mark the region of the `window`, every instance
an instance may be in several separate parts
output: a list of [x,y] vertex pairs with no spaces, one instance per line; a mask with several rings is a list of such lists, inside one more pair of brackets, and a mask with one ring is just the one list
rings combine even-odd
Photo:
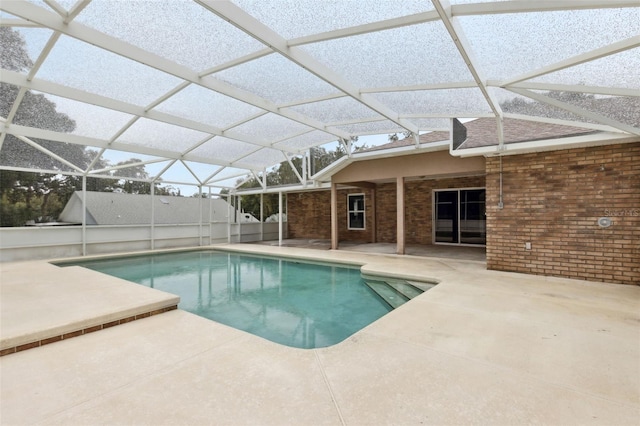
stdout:
[[348,219],[348,230],[365,230],[365,198],[364,194],[348,194],[347,197]]

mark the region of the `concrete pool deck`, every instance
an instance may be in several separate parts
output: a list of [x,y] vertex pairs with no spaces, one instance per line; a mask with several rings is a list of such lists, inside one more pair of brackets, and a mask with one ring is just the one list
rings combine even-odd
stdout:
[[[441,283],[339,344],[326,348],[307,350],[288,348],[177,309],[6,356],[0,357],[0,424],[293,424],[529,424],[637,424],[640,417],[640,287],[607,284],[489,271],[482,262],[241,244],[213,246],[222,249],[364,264],[364,272],[400,274],[413,279],[437,279]],[[93,317],[84,306],[93,303],[111,306],[112,312],[122,312],[131,300],[140,299],[142,305],[156,299],[169,300],[170,295],[137,293],[148,289],[79,268],[70,268],[59,276],[47,262],[0,264],[2,339],[30,315],[41,315],[47,319],[29,320],[34,327],[67,321],[71,317]],[[55,302],[68,308],[48,310],[45,295],[55,288]],[[85,292],[78,288],[90,282],[101,282],[102,288]],[[17,293],[6,299],[7,289]],[[25,308],[29,315],[19,317]]]

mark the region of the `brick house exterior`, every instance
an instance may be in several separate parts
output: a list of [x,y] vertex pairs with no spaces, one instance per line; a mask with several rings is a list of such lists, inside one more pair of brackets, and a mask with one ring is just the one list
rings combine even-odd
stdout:
[[[398,242],[397,185],[404,187],[404,244],[433,244],[433,191],[448,188],[486,188],[486,248],[488,269],[626,284],[640,284],[640,142],[632,142],[482,158],[484,170],[478,174],[473,165],[467,177],[461,168],[452,176],[444,176],[430,166],[451,155],[442,151],[417,155],[355,162],[331,178],[343,184],[337,190],[337,235],[339,241],[376,242]],[[292,238],[331,239],[331,192],[326,190],[292,193],[287,197],[288,235]],[[367,228],[361,231],[347,230],[346,200],[349,193],[365,193]],[[389,182],[391,175],[378,175],[386,162],[400,162],[407,171],[401,180]],[[570,136],[576,129],[553,125],[549,128],[536,122],[543,132],[559,133],[563,137]],[[350,175],[361,178],[369,169],[371,176],[367,186],[349,185],[348,179],[351,169],[355,169]],[[613,221],[610,227],[600,227],[597,220],[607,216]],[[472,147],[483,146],[477,135],[469,138]],[[410,162],[413,157],[420,159],[423,168]],[[435,132],[427,136],[435,140],[441,136]],[[595,133],[579,129],[579,135]],[[451,158],[453,164],[466,159]],[[501,186],[503,207],[499,208]]]
[[[487,267],[491,269],[619,283],[640,284],[640,143],[633,143],[555,151],[502,157],[504,208],[498,209],[499,190],[500,158],[487,158]],[[597,220],[602,217],[610,217],[612,225],[606,228],[600,227]],[[524,248],[527,242],[531,243],[531,249]]]

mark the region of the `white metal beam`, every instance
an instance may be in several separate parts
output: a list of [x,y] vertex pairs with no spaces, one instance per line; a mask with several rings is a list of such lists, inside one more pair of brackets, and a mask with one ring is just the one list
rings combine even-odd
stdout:
[[67,24],[77,17],[91,2],[91,0],[78,0],[76,3],[70,10],[66,17],[64,22]]
[[[225,137],[262,147],[268,147],[269,143],[252,140],[230,129],[267,113],[261,113],[247,118],[225,129],[197,122],[152,109],[146,111],[147,108],[68,87],[55,83],[34,78],[31,82],[23,75],[14,71],[4,70],[0,74],[0,81],[29,89],[43,92],[121,112],[133,115],[137,118],[141,117],[206,133]],[[183,85],[179,85],[172,90],[177,90]],[[123,133],[122,129],[116,137]]]
[[66,9],[59,4],[54,0],[44,0],[44,2],[63,18],[66,18],[68,14]]
[[2,18],[0,21],[0,27],[14,27],[37,28],[41,28],[42,26],[33,22],[24,19],[8,18]]
[[386,30],[404,27],[434,21],[439,19],[439,15],[434,11],[429,11],[411,15],[399,17],[351,27],[310,35],[289,40],[288,45],[292,47],[331,40],[359,35]]
[[[640,97],[640,89],[612,87],[589,86],[583,85],[556,84],[548,83],[524,82],[509,85],[510,88],[551,91],[584,93],[614,96],[629,96]],[[494,82],[497,84],[492,84],[492,82],[488,82],[488,85],[496,85],[497,87],[498,82]]]
[[157,159],[132,163],[111,166],[101,169],[92,170],[90,173],[93,174],[93,173],[97,174],[114,171],[133,167],[144,166],[149,164],[153,164],[161,162],[168,161],[167,159],[163,158],[161,159]]
[[181,160],[180,159],[180,163],[182,163],[185,168],[189,171],[191,175],[195,178],[199,185],[200,185],[204,184],[202,182],[192,169],[185,161]]
[[18,139],[30,146],[43,153],[63,164],[71,168],[80,173],[85,171],[74,164],[40,145],[26,137],[19,135],[15,135],[17,139]]
[[460,4],[452,6],[452,15],[457,16],[485,15],[496,14],[503,14],[533,12],[544,12],[570,10],[591,9],[616,8],[638,7],[638,0],[537,0],[535,1],[498,1],[468,4]]
[[455,20],[451,13],[451,6],[448,0],[432,0],[433,5],[440,16],[442,22],[449,33],[457,49],[474,79],[477,85],[497,119],[498,140],[501,146],[504,142],[504,137],[501,118],[503,113],[498,101],[494,97],[488,90],[484,79],[481,75],[473,57],[469,42],[467,41],[462,28]]
[[30,167],[22,167],[14,166],[0,165],[0,170],[14,171],[19,172],[40,173],[57,175],[58,174],[69,176],[76,176],[80,177],[84,175],[83,173],[67,171],[63,171],[50,169],[45,169]]
[[530,71],[510,79],[504,80],[499,86],[504,87],[526,80],[532,79],[544,75],[598,59],[640,46],[640,35],[617,42],[611,44],[582,54],[577,55],[532,71]]
[[587,130],[591,130],[612,133],[621,133],[628,134],[621,130],[607,125],[582,122],[578,122],[567,120],[521,114],[505,113],[504,117],[509,118],[528,121],[544,123],[583,128]]
[[377,87],[371,88],[365,88],[361,89],[361,93],[377,93],[394,92],[417,91],[440,90],[470,88],[477,88],[477,83],[473,81],[467,81],[463,82],[449,82],[433,84],[427,84],[404,86]]
[[[347,94],[356,100],[404,128],[410,131],[418,130],[412,123],[399,119],[397,113],[375,99],[365,94],[361,94],[358,89],[318,61],[302,49],[294,46],[289,46],[287,40],[278,35],[259,21],[248,14],[241,8],[230,2],[222,2],[210,0],[195,0],[200,4],[218,16],[227,21],[257,40],[270,47],[288,59],[339,90]],[[349,135],[336,135],[348,139]]]
[[291,158],[283,152],[283,154],[293,171],[301,184],[304,180],[291,160]]
[[265,99],[209,76],[204,78],[189,68],[125,42],[119,39],[100,32],[77,22],[72,22],[65,24],[63,19],[48,11],[24,0],[0,3],[0,10],[4,10],[13,15],[32,21],[69,36],[145,65],[187,81],[274,113],[302,124],[322,130],[340,137],[349,137],[349,134],[339,129],[330,128],[323,123],[292,111],[280,111],[276,105]]
[[199,77],[203,77],[220,72],[225,70],[269,55],[274,53],[272,49],[266,48],[260,50],[240,57],[219,65],[213,67],[203,71],[199,73]]
[[621,130],[627,133],[635,135],[640,135],[640,129],[617,121],[604,116],[558,100],[550,98],[550,97],[523,89],[508,88],[508,90],[521,95],[565,110],[598,122]]

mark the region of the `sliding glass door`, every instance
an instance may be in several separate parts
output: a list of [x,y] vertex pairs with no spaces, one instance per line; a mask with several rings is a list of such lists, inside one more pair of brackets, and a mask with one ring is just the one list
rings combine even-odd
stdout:
[[477,244],[482,245],[486,244],[485,189],[459,189],[457,190],[445,190],[435,191],[434,198],[434,242],[439,243],[462,244]]

